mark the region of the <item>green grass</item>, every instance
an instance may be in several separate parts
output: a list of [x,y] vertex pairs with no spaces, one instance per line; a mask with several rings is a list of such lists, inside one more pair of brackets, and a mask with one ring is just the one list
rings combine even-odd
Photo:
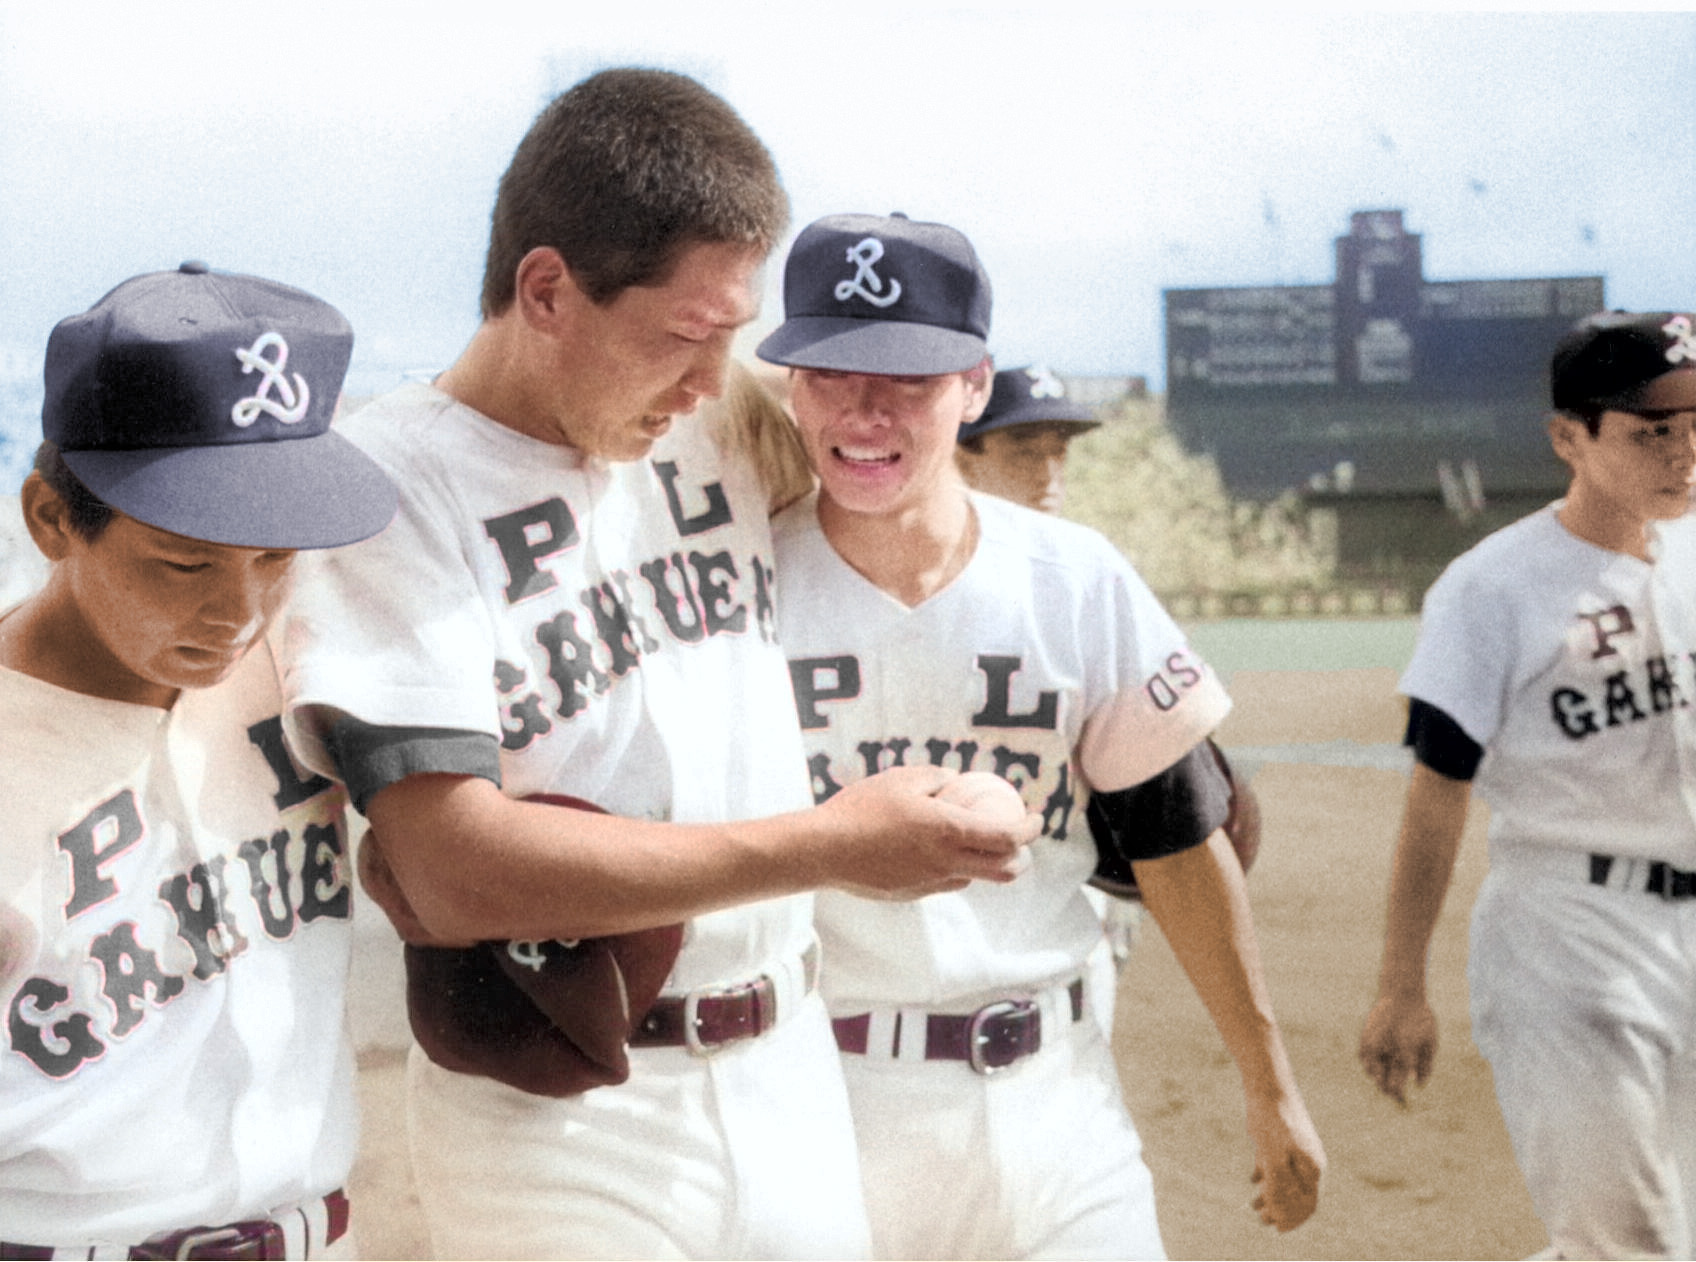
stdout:
[[1416,617],[1394,618],[1236,619],[1192,623],[1185,626],[1193,646],[1210,665],[1226,675],[1241,670],[1319,670],[1389,668],[1401,671],[1412,655],[1418,624]]

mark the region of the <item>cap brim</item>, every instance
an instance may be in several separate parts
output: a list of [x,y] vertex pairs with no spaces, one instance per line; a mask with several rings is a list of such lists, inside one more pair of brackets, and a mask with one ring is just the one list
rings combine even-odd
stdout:
[[1615,411],[1630,412],[1645,406],[1654,406],[1650,401],[1660,393],[1657,389],[1666,378],[1680,372],[1696,372],[1696,367],[1674,366],[1645,382],[1630,389],[1603,396],[1568,397],[1552,404],[1555,410],[1573,412],[1600,411]]
[[1085,408],[1063,400],[1030,400],[962,429],[961,438],[969,438],[1013,426],[1035,424],[1049,425],[1075,434],[1099,427],[1102,422]]
[[94,494],[114,508],[147,525],[197,540],[231,546],[270,549],[315,549],[346,545],[379,533],[393,517],[398,503],[394,486],[372,459],[337,433],[328,431],[311,437],[269,442],[121,451],[64,451],[65,463]]
[[972,334],[927,324],[839,317],[799,317],[787,321],[760,343],[755,352],[762,360],[787,366],[884,375],[931,375],[966,371],[981,362],[988,354],[986,342]]

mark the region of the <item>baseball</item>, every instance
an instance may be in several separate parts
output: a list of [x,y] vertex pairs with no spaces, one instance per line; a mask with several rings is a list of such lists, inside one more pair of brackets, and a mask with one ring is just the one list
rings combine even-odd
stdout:
[[1010,826],[1021,822],[1027,812],[1025,804],[1018,791],[1005,779],[991,772],[966,772],[951,780],[934,795],[939,799],[963,807],[992,821]]

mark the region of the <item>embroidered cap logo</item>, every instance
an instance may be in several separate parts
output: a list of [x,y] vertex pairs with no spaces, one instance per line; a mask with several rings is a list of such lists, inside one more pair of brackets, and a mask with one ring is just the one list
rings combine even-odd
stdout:
[[1679,314],[1662,327],[1662,333],[1674,340],[1664,353],[1667,361],[1674,364],[1687,361],[1696,364],[1696,331],[1693,331],[1692,322],[1688,316]]
[[[285,424],[297,423],[306,416],[310,399],[309,387],[299,373],[294,374],[292,384],[284,372],[289,354],[288,346],[281,335],[273,331],[262,334],[248,349],[237,348],[234,353],[241,363],[243,375],[258,371],[263,377],[253,395],[241,399],[232,407],[231,418],[237,426],[245,428],[252,425],[261,414],[267,414]],[[265,358],[265,352],[273,348],[277,351],[275,360]],[[273,386],[277,394],[276,400],[271,397]]]
[[1064,397],[1064,386],[1046,367],[1026,369],[1026,375],[1032,380],[1029,393],[1032,399]]
[[886,283],[872,268],[884,255],[884,246],[876,237],[867,237],[846,251],[847,261],[854,264],[857,270],[854,277],[840,281],[835,287],[834,294],[838,301],[845,302],[857,296],[879,308],[886,308],[898,300],[902,292],[900,281],[892,278]]

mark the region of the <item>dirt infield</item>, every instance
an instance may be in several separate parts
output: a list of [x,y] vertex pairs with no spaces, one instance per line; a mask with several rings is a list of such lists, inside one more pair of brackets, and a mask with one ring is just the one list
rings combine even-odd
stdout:
[[[1443,1039],[1432,1084],[1402,1108],[1377,1095],[1354,1060],[1357,1034],[1375,985],[1386,878],[1406,777],[1393,767],[1401,717],[1391,670],[1237,672],[1230,681],[1237,708],[1220,733],[1222,742],[1250,772],[1263,806],[1266,840],[1249,884],[1270,985],[1301,1084],[1331,1161],[1318,1213],[1305,1227],[1282,1237],[1261,1226],[1248,1208],[1250,1160],[1237,1075],[1208,1019],[1156,930],[1144,932],[1122,979],[1114,1043],[1130,1106],[1145,1140],[1168,1250],[1173,1258],[1524,1258],[1546,1244],[1512,1159],[1485,1064],[1468,1038],[1464,969],[1467,915],[1484,867],[1484,810],[1476,807],[1432,955],[1432,987]],[[394,1013],[362,1012],[361,1085],[366,1132],[352,1186],[362,1250],[371,1258],[424,1258],[406,1162]],[[381,993],[355,1000],[367,1006],[399,1002],[386,980]]]

